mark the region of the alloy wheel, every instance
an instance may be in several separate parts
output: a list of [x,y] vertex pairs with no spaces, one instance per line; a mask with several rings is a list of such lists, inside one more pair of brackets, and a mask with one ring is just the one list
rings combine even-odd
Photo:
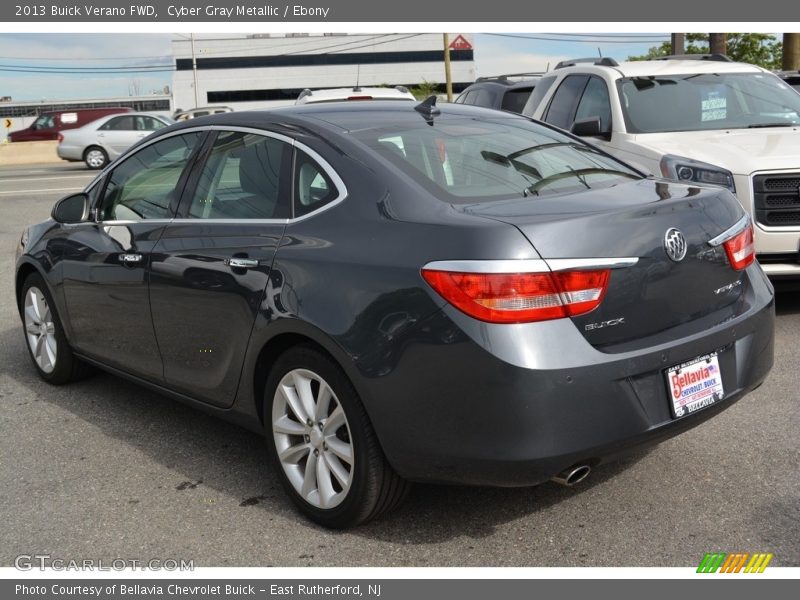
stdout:
[[56,365],[57,353],[57,343],[55,335],[55,325],[50,307],[42,291],[36,287],[30,287],[25,297],[24,314],[26,337],[32,354],[39,368],[45,373],[52,373]]
[[106,159],[105,155],[102,150],[98,149],[91,149],[86,154],[85,160],[88,166],[93,169],[98,169],[105,165]]
[[330,509],[344,501],[352,485],[354,472],[354,449],[348,421],[343,408],[329,384],[317,374],[307,369],[294,369],[285,374],[278,384],[272,403],[272,429],[278,459],[292,487],[304,500],[315,508]]

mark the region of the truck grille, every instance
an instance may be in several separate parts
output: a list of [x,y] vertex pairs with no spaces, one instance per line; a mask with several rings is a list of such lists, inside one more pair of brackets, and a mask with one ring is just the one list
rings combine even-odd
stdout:
[[758,223],[769,226],[800,226],[800,173],[787,173],[781,174],[757,175],[753,177],[753,187],[755,214],[755,218]]

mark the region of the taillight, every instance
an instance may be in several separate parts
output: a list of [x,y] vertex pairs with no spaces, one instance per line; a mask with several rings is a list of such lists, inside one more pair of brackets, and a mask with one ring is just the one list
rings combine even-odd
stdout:
[[64,138],[63,134],[59,132],[57,136],[57,139],[59,143],[62,143],[64,139]]
[[427,283],[448,302],[471,317],[491,323],[522,323],[562,318],[584,314],[599,306],[606,292],[610,276],[610,270],[567,271],[526,273],[476,273],[423,269],[422,274]]
[[742,270],[755,261],[755,253],[752,224],[748,224],[745,229],[733,237],[723,243],[729,261],[732,267],[736,270]]

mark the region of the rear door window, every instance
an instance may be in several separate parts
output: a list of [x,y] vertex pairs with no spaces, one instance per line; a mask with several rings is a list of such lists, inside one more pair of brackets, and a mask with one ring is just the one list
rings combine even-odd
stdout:
[[288,172],[291,162],[291,145],[277,138],[241,132],[224,131],[219,133],[202,170],[188,210],[188,217],[202,219],[276,219],[289,217],[290,209],[288,186]]
[[132,116],[122,116],[113,118],[108,121],[100,127],[101,130],[122,131],[130,131],[136,129],[134,119]]
[[534,88],[530,87],[517,88],[506,91],[503,97],[501,109],[517,113],[521,113]]

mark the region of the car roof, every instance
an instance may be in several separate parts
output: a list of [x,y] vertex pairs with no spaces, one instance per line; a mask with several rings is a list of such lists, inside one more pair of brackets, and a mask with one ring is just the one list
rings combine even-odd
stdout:
[[[426,116],[415,109],[420,103],[406,101],[389,100],[380,102],[344,102],[314,103],[262,110],[239,111],[208,116],[181,122],[168,128],[169,131],[215,125],[270,130],[278,130],[285,127],[296,131],[301,124],[312,131],[323,129],[340,133],[377,128],[390,124],[397,125],[407,124],[410,128],[426,122]],[[486,108],[447,103],[436,106],[438,113],[433,115],[434,123],[438,119],[465,118],[507,119],[530,119],[513,113],[506,113]]]
[[555,70],[551,73],[588,72],[598,73],[612,71],[623,77],[639,77],[715,73],[762,73],[767,71],[757,66],[745,63],[704,60],[688,60],[671,59],[665,60],[626,61],[619,63],[615,66],[608,66],[586,63]]

